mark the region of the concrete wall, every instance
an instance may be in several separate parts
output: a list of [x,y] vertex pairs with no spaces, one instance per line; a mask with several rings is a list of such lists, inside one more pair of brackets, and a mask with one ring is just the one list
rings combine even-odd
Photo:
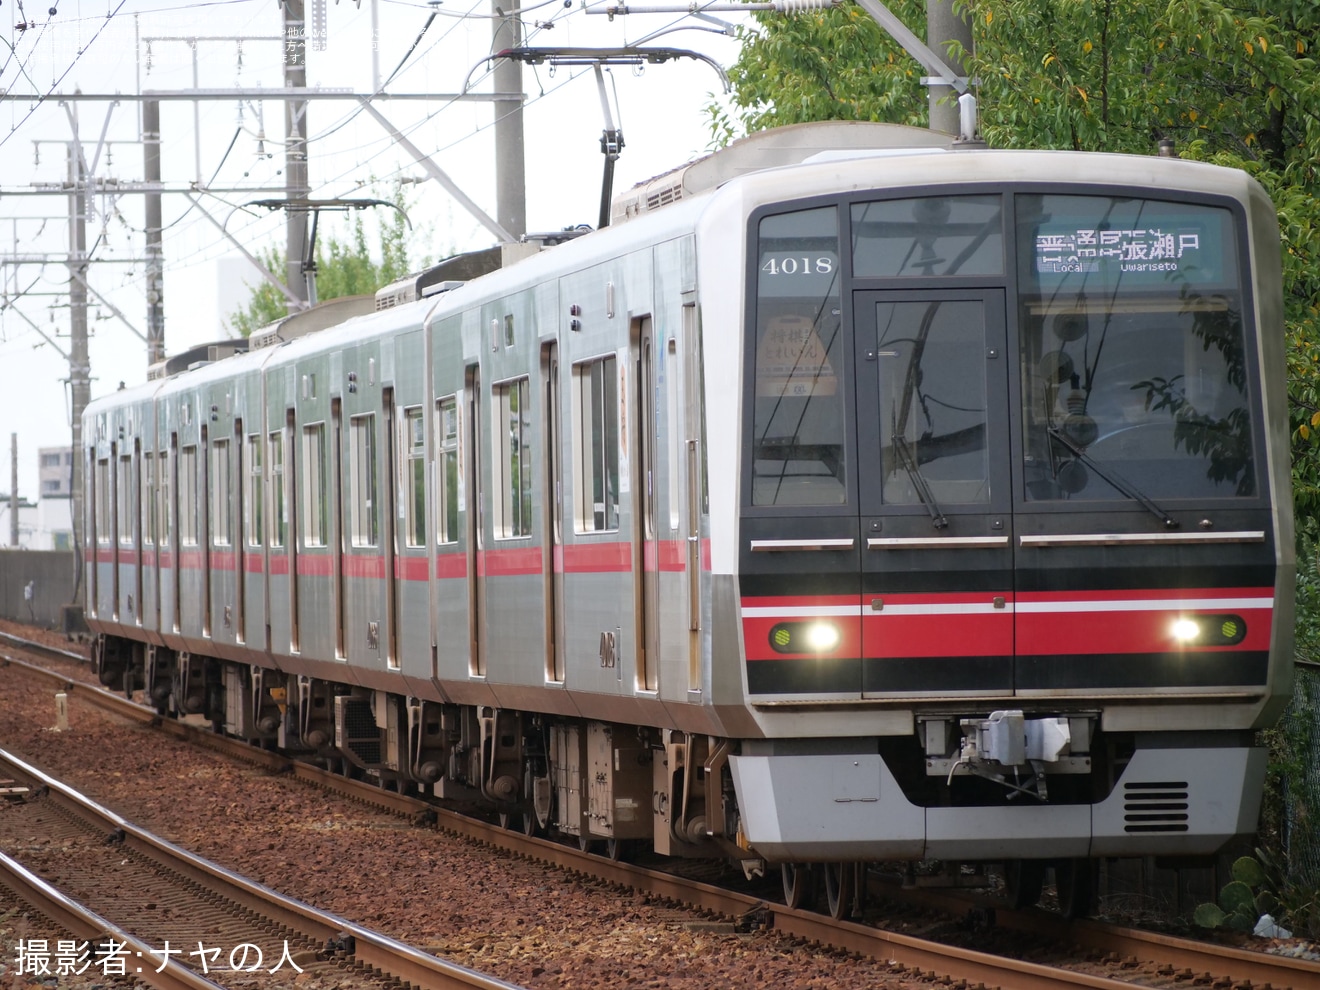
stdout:
[[[52,628],[63,628],[63,608],[73,601],[75,582],[75,556],[67,551],[0,550],[0,616],[8,620]],[[28,582],[33,582],[33,599],[29,602],[24,599],[24,590]]]

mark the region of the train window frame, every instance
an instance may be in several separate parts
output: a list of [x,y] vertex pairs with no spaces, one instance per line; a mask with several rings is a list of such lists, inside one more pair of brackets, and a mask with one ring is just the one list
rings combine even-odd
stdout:
[[378,445],[376,433],[376,418],[374,412],[351,416],[349,420],[349,447],[350,545],[355,548],[377,547],[379,543],[379,478]]
[[[1243,204],[1234,197],[1180,190],[1123,187],[1097,184],[1019,183],[1006,188],[1013,199],[1009,206],[1012,293],[1008,315],[1013,331],[1008,344],[1016,393],[1011,414],[1014,435],[1013,482],[1014,513],[1039,514],[1109,510],[1134,506],[1134,500],[1106,482],[1095,495],[1051,498],[1029,496],[1026,457],[1027,416],[1022,404],[1026,402],[1026,373],[1022,366],[1025,342],[1024,309],[1030,299],[1040,294],[1028,292],[1028,281],[1021,274],[1022,260],[1032,244],[1019,219],[1018,198],[1026,196],[1058,196],[1146,201],[1173,208],[1186,207],[1221,210],[1229,216],[1231,224],[1230,268],[1226,269],[1238,307],[1243,345],[1244,407],[1249,411],[1253,491],[1249,494],[1192,494],[1152,491],[1142,482],[1142,495],[1152,496],[1162,509],[1176,509],[1184,506],[1214,504],[1243,508],[1264,505],[1268,501],[1267,454],[1260,376],[1259,355],[1251,340],[1262,332],[1260,325],[1251,327],[1256,315],[1249,219]],[[1130,487],[1134,482],[1118,468],[1120,476]]]
[[326,443],[326,422],[319,422],[304,425],[302,430],[301,485],[302,504],[298,514],[301,526],[302,544],[304,548],[321,549],[328,547],[329,533],[328,525]]
[[197,516],[198,502],[198,483],[197,474],[198,466],[198,445],[190,444],[180,447],[178,454],[178,500],[179,508],[177,529],[180,548],[199,546],[198,520]]
[[141,542],[144,547],[155,545],[155,483],[156,462],[154,452],[145,450],[142,455],[142,467],[140,475],[140,518]]
[[263,436],[259,433],[249,433],[246,438],[248,457],[246,463],[245,533],[246,545],[250,548],[261,548],[264,544],[264,503],[263,499],[264,483]]
[[403,453],[403,543],[406,549],[426,548],[426,525],[427,521],[425,479],[426,475],[425,412],[424,406],[416,405],[403,408],[399,421],[401,433],[400,447]]
[[95,460],[96,471],[94,505],[95,510],[94,519],[96,531],[96,541],[98,545],[107,546],[111,545],[112,535],[110,528],[110,457],[100,457]]
[[[978,190],[944,191],[910,189],[890,190],[891,194],[862,198],[850,198],[847,202],[848,271],[852,280],[875,279],[916,279],[924,283],[946,278],[969,278],[1003,281],[1010,260],[1007,211],[1010,202],[999,188]],[[986,236],[978,242],[963,231],[951,232],[949,237],[913,238],[909,248],[898,261],[899,265],[912,271],[882,271],[867,264],[884,256],[878,251],[867,252],[867,246],[882,246],[880,239],[864,236],[864,227],[903,226],[904,219],[886,212],[892,208],[910,214],[915,225],[923,225],[927,231],[939,224],[959,225],[964,228],[977,221],[951,216],[958,206],[987,207],[997,200],[998,241]],[[936,264],[972,263],[973,270],[933,271]],[[969,242],[956,251],[948,250],[964,240]],[[918,247],[922,254],[914,263],[911,259]],[[867,215],[874,209],[880,215],[873,218]]]
[[[744,340],[744,440],[753,452],[743,459],[740,502],[743,510],[753,515],[782,516],[784,512],[825,516],[857,514],[857,467],[856,463],[857,431],[854,402],[853,328],[851,324],[851,293],[856,287],[851,276],[850,253],[846,250],[850,204],[855,197],[835,194],[764,205],[749,213],[745,233],[748,261],[744,272],[747,319],[740,331]],[[825,347],[824,356],[831,369],[841,425],[837,445],[842,452],[839,467],[838,500],[795,499],[764,501],[757,500],[756,442],[759,365],[769,359],[762,352],[763,336],[770,331],[770,324],[760,327],[770,309],[762,300],[771,297],[761,291],[762,276],[795,278],[802,274],[796,267],[792,273],[766,268],[770,260],[762,262],[762,225],[765,221],[821,211],[833,212],[834,232],[833,258],[808,254],[810,274],[831,276],[834,284],[822,299],[833,298],[839,325],[831,344]],[[796,368],[787,375],[779,374],[785,394],[798,376]],[[821,328],[813,319],[812,337],[818,340]],[[821,374],[812,376],[813,391]],[[769,377],[762,385],[771,385]]]
[[[842,253],[843,317],[849,324],[854,293],[867,290],[931,290],[1002,287],[1006,293],[1007,353],[1013,366],[1008,369],[1011,489],[1013,511],[1037,513],[1074,512],[1087,505],[1108,509],[1131,504],[1127,498],[1112,493],[1092,502],[1074,499],[1057,502],[1026,499],[1021,432],[1022,428],[1019,308],[1018,229],[1015,200],[1022,195],[1127,196],[1169,203],[1219,207],[1232,214],[1237,262],[1235,272],[1243,316],[1250,322],[1256,313],[1247,207],[1234,196],[1187,190],[1134,187],[1095,182],[1018,181],[993,185],[971,180],[945,186],[917,184],[891,189],[849,191],[761,205],[749,212],[743,234],[748,262],[743,273],[746,322],[741,330],[746,340],[753,331],[757,301],[758,227],[764,217],[835,205],[841,210],[841,244],[851,245],[852,206],[866,202],[908,199],[934,195],[1003,195],[1004,269],[1001,275],[857,276],[853,270],[851,249]],[[1245,357],[1247,406],[1252,412],[1251,442],[1254,446],[1255,495],[1216,497],[1210,501],[1230,501],[1235,508],[1266,504],[1268,498],[1264,417],[1259,381],[1259,355],[1248,340]],[[782,517],[785,508],[752,504],[752,458],[745,459],[740,474],[739,511],[750,517]],[[754,407],[755,347],[745,347],[742,407],[749,437]],[[825,517],[854,514],[856,510],[856,471],[844,505],[794,507],[795,514]],[[848,450],[857,450],[856,417],[849,416]],[[855,345],[850,342],[845,351],[845,366],[862,358],[854,356]],[[1175,508],[1188,500],[1165,496],[1158,500]],[[850,366],[845,380],[851,388],[857,371]]]
[[572,445],[574,487],[573,500],[574,532],[580,534],[619,532],[621,523],[620,484],[624,480],[621,474],[619,403],[623,392],[619,375],[626,374],[626,362],[620,362],[618,354],[613,352],[576,362],[571,367],[571,401],[573,424],[572,436],[578,441]]
[[286,545],[287,515],[287,492],[284,451],[285,434],[282,429],[268,432],[266,436],[269,471],[270,510],[267,523],[267,544],[270,549],[283,549]]
[[458,543],[462,532],[459,517],[462,506],[463,475],[462,470],[463,405],[458,400],[457,394],[450,394],[436,400],[436,435],[437,439],[436,468],[436,546],[452,546]]
[[128,547],[134,544],[134,528],[133,469],[133,457],[126,453],[118,455],[116,471],[116,529],[119,545]]
[[170,460],[170,451],[162,447],[158,454],[158,469],[157,500],[155,508],[156,520],[155,524],[157,536],[158,546],[165,548],[171,546],[171,534],[170,493],[171,489]]
[[533,461],[533,403],[529,376],[525,375],[492,384],[491,389],[493,427],[491,431],[492,461],[492,527],[495,540],[523,539],[533,535],[536,480]]
[[210,501],[211,512],[210,525],[211,546],[228,547],[232,545],[230,510],[233,495],[232,486],[232,463],[230,457],[230,445],[227,436],[211,440],[211,461],[209,478],[212,497]]

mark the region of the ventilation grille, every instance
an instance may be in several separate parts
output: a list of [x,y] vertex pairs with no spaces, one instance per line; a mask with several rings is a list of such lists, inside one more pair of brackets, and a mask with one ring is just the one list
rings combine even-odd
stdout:
[[1189,809],[1189,795],[1187,782],[1133,782],[1124,784],[1125,831],[1129,833],[1179,833],[1188,831]]
[[652,211],[682,199],[682,184],[674,184],[649,193],[646,202],[648,211]]

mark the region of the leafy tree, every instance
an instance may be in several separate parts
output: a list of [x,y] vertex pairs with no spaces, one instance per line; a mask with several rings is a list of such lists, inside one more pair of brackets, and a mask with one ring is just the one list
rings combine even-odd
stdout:
[[[396,184],[391,200],[396,209],[378,219],[377,251],[373,254],[369,244],[363,213],[354,214],[349,241],[344,241],[333,235],[318,237],[315,255],[317,268],[317,296],[321,301],[352,295],[371,293],[415,270],[410,259],[411,232],[406,218],[407,200],[400,185]],[[230,316],[229,325],[243,337],[287,315],[285,295],[264,279],[253,291],[246,308]],[[286,280],[286,252],[269,246],[257,255],[262,264],[282,281]],[[415,262],[418,269],[431,263],[425,258]]]
[[[1320,40],[1320,7],[1311,0],[1175,0],[1155,5],[1142,0],[964,0],[959,8],[972,24],[973,52],[950,47],[979,85],[982,133],[993,148],[1057,148],[1151,154],[1161,139],[1174,139],[1181,155],[1243,169],[1257,178],[1276,202],[1283,241],[1295,495],[1300,530],[1310,540],[1320,540],[1320,173],[1320,77],[1311,54]],[[754,27],[744,30],[741,55],[729,72],[734,89],[729,108],[711,106],[711,126],[717,145],[744,131],[811,120],[859,118],[920,125],[926,118],[926,92],[919,81],[924,71],[858,7],[787,16],[759,13]],[[919,36],[925,33],[925,3],[897,0],[888,6]]]

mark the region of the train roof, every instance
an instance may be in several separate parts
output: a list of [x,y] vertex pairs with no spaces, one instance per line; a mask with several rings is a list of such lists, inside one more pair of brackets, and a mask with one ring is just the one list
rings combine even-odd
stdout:
[[[336,300],[264,328],[252,351],[187,369],[162,380],[98,398],[88,406],[94,413],[105,403],[117,405],[260,367],[281,364],[337,343],[354,342],[411,327],[421,328],[433,311],[461,311],[650,244],[659,243],[695,229],[711,202],[733,196],[746,209],[792,199],[878,186],[976,185],[990,175],[999,183],[1063,181],[1128,186],[1137,189],[1177,188],[1247,200],[1266,196],[1255,181],[1239,170],[1169,157],[1070,151],[957,150],[951,137],[901,125],[838,121],[788,126],[754,134],[724,149],[637,185],[614,200],[616,222],[466,281],[447,281],[432,287],[438,294],[407,301],[407,293],[392,285],[387,307],[370,311],[372,296]],[[416,294],[426,289],[428,274],[410,276]],[[178,378],[186,378],[187,385],[170,386]]]

